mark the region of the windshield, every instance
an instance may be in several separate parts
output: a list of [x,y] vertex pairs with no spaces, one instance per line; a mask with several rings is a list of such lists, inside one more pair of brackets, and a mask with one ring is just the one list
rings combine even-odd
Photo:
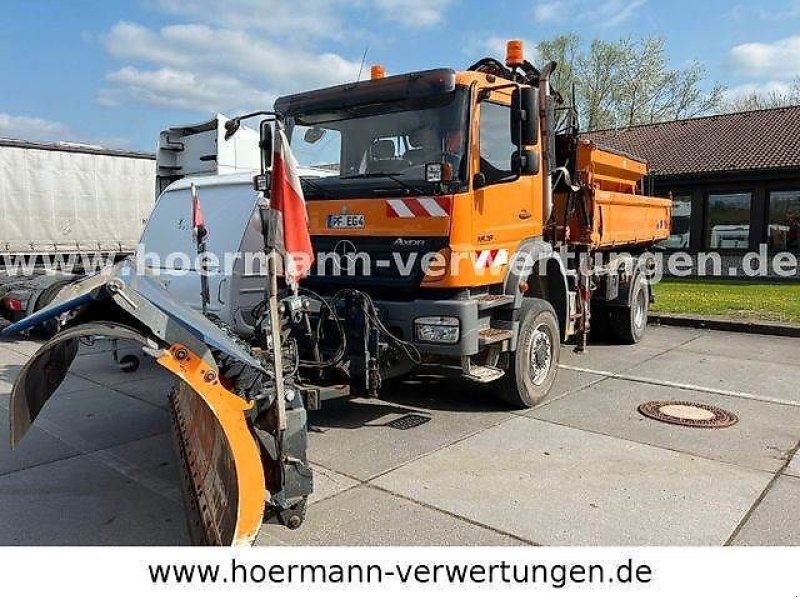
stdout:
[[457,89],[453,93],[345,108],[339,110],[291,115],[287,117],[287,131],[293,152],[300,166],[306,199],[351,198],[405,194],[435,194],[435,185],[425,181],[425,163],[449,163],[452,168],[452,187],[459,187],[467,179],[466,143],[467,89]]

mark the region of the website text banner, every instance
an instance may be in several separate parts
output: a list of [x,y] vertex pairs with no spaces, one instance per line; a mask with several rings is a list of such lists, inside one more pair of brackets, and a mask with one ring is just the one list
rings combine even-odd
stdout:
[[503,593],[503,597],[572,597],[619,598],[622,591],[635,598],[718,597],[729,594],[776,598],[794,598],[800,595],[800,579],[797,574],[800,552],[797,548],[450,548],[273,548],[233,549],[188,548],[5,548],[0,548],[4,597],[55,597],[66,592],[79,593],[81,598],[136,597],[219,597],[230,595],[263,599],[274,593],[304,597],[325,592],[326,597],[374,600],[376,591],[384,597],[402,597],[409,592],[416,598],[468,590]]

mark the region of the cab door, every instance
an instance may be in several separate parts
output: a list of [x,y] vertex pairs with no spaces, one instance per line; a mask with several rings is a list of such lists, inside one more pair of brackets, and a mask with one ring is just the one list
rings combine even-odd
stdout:
[[518,177],[512,170],[512,156],[516,149],[511,140],[510,121],[511,116],[510,93],[503,89],[480,102],[477,107],[477,122],[474,126],[478,146],[473,163],[473,172],[478,175],[473,178],[474,192],[473,242],[477,259],[482,262],[502,261],[505,255],[510,258],[521,240],[542,234],[540,175]]

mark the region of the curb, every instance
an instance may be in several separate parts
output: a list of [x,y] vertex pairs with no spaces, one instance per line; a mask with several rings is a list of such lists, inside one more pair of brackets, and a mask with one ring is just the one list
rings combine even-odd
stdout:
[[800,326],[758,321],[737,321],[720,318],[681,314],[656,314],[649,314],[648,322],[652,324],[670,326],[692,327],[692,328],[766,335],[800,338]]

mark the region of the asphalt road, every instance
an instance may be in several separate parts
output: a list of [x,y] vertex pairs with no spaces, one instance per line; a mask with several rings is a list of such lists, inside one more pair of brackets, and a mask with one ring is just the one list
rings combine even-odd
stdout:
[[[503,545],[508,544],[651,545],[800,544],[800,458],[794,459],[800,438],[800,342],[796,339],[652,326],[641,346],[592,346],[585,356],[564,348],[560,374],[548,402],[531,410],[511,412],[477,387],[433,377],[415,378],[390,391],[384,399],[333,402],[311,416],[310,449],[317,485],[304,526],[295,532],[272,526],[262,528],[257,544]],[[45,409],[32,432],[13,453],[8,449],[7,427],[0,427],[0,544],[187,544],[166,408],[170,379],[149,363],[134,374],[122,374],[102,345],[83,350],[66,382]],[[653,399],[700,401],[735,412],[740,421],[728,429],[693,429],[650,421],[637,413],[637,405]],[[10,383],[36,343],[20,341],[0,343],[0,420],[6,420]],[[415,414],[417,426],[404,430],[396,420]]]

